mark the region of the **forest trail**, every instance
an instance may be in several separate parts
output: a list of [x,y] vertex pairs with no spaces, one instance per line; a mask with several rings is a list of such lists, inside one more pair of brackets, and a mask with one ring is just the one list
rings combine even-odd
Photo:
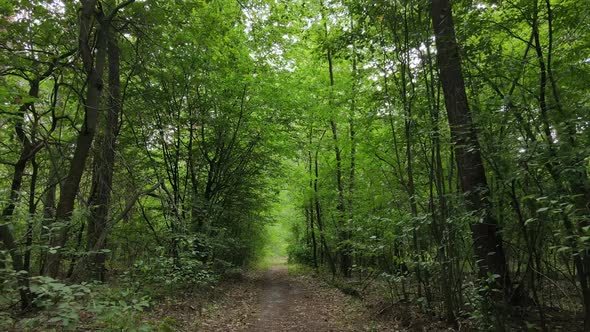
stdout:
[[249,330],[253,332],[272,331],[335,331],[336,329],[333,322],[329,322],[321,313],[323,308],[318,308],[314,306],[313,295],[313,291],[308,288],[304,285],[289,277],[286,259],[275,263],[266,271],[258,282],[260,286],[258,301],[259,314],[253,328]]
[[359,308],[359,303],[335,289],[324,284],[316,278],[304,275],[294,275],[290,273],[285,258],[274,262],[267,270],[247,277],[243,280],[232,285],[227,289],[223,301],[217,304],[215,310],[204,314],[199,325],[199,331],[245,331],[250,332],[295,331],[317,332],[340,331],[360,331],[367,330],[369,326],[360,326],[366,321],[362,316],[364,311]]

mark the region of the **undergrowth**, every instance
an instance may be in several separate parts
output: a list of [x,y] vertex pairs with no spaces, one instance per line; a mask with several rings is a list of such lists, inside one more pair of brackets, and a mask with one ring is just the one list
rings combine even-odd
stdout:
[[[228,265],[220,262],[207,264],[188,257],[181,258],[176,262],[166,257],[159,257],[150,261],[139,261],[125,273],[109,283],[94,282],[72,283],[60,281],[49,277],[39,276],[31,278],[30,290],[34,295],[34,308],[25,314],[16,310],[14,304],[7,301],[1,301],[0,331],[66,331],[81,330],[116,331],[168,331],[173,324],[169,322],[157,322],[148,320],[145,313],[152,310],[157,302],[163,298],[173,296],[179,292],[184,292],[206,288],[215,285],[220,280],[223,273],[231,270]],[[6,284],[15,283],[16,274],[4,273],[4,288],[16,292],[17,288]],[[15,298],[13,294],[4,293],[1,299]]]

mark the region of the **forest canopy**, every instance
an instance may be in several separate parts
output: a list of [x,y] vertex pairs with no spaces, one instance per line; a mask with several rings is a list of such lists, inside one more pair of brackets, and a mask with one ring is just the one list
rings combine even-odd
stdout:
[[[27,324],[48,324],[68,329],[77,325],[93,300],[104,304],[93,313],[98,326],[132,313],[137,326],[156,289],[168,293],[213,285],[235,270],[251,268],[270,252],[286,246],[290,261],[304,264],[361,293],[375,284],[385,285],[389,300],[405,302],[452,324],[466,319],[477,330],[499,330],[518,309],[533,327],[546,331],[554,329],[553,315],[573,318],[590,331],[590,6],[580,0],[315,0],[134,0],[0,0],[0,307],[0,319],[16,325],[24,313],[35,313]],[[287,240],[274,239],[277,223]]]

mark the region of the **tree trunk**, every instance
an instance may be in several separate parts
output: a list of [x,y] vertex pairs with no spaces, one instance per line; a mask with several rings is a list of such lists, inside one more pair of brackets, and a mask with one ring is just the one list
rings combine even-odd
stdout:
[[84,104],[85,116],[81,131],[77,139],[75,152],[66,178],[60,189],[60,195],[56,211],[56,220],[64,225],[51,237],[50,246],[56,251],[48,254],[45,266],[45,274],[55,278],[60,274],[62,256],[61,252],[67,241],[70,220],[74,207],[75,199],[78,192],[81,179],[86,165],[86,161],[94,138],[103,87],[103,75],[106,59],[106,48],[108,33],[106,26],[99,26],[97,30],[96,47],[96,57],[92,56],[92,43],[91,32],[94,20],[104,23],[104,15],[99,12],[95,13],[96,0],[83,0],[80,19],[79,46],[83,63],[88,79],[88,84],[85,100],[80,101]]
[[39,167],[39,165],[36,161],[35,156],[31,160],[32,167],[32,171],[30,183],[28,209],[29,216],[27,221],[27,225],[26,242],[24,260],[23,264],[24,266],[24,270],[30,272],[32,247],[33,241],[33,235],[35,215],[36,210],[35,199],[36,189]]
[[454,146],[455,158],[459,173],[461,189],[465,195],[467,209],[475,214],[481,220],[471,224],[472,238],[479,269],[479,274],[482,279],[492,276],[496,279],[495,286],[506,293],[510,292],[510,279],[498,225],[492,213],[486,178],[475,127],[473,125],[468,103],[462,72],[458,46],[456,40],[451,5],[448,0],[433,0],[431,15],[434,31],[436,37],[437,57],[451,132],[451,141]]
[[104,241],[98,241],[107,229],[107,225],[110,207],[110,200],[112,188],[114,166],[115,160],[116,142],[119,126],[119,117],[122,107],[120,88],[120,52],[115,31],[110,30],[108,42],[108,78],[109,92],[108,109],[104,133],[94,160],[94,176],[95,190],[90,198],[91,214],[89,220],[87,232],[87,249],[90,253],[85,265],[91,278],[101,281],[105,281],[105,266],[106,254],[100,251],[105,250],[107,234]]

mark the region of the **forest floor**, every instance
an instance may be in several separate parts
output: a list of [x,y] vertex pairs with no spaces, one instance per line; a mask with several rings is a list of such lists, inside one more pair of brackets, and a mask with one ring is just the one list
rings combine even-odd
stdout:
[[294,267],[290,269],[285,260],[274,261],[265,271],[249,272],[237,281],[223,283],[214,291],[220,295],[204,304],[198,299],[187,297],[184,301],[160,305],[155,311],[162,321],[170,323],[172,331],[201,331],[205,332],[220,331],[228,332],[241,331],[253,332],[292,331],[318,332],[339,331],[426,331],[447,330],[434,325],[427,327],[422,324],[414,325],[415,321],[392,317],[380,317],[375,311],[358,299],[344,294],[321,279],[307,273],[298,273]]

